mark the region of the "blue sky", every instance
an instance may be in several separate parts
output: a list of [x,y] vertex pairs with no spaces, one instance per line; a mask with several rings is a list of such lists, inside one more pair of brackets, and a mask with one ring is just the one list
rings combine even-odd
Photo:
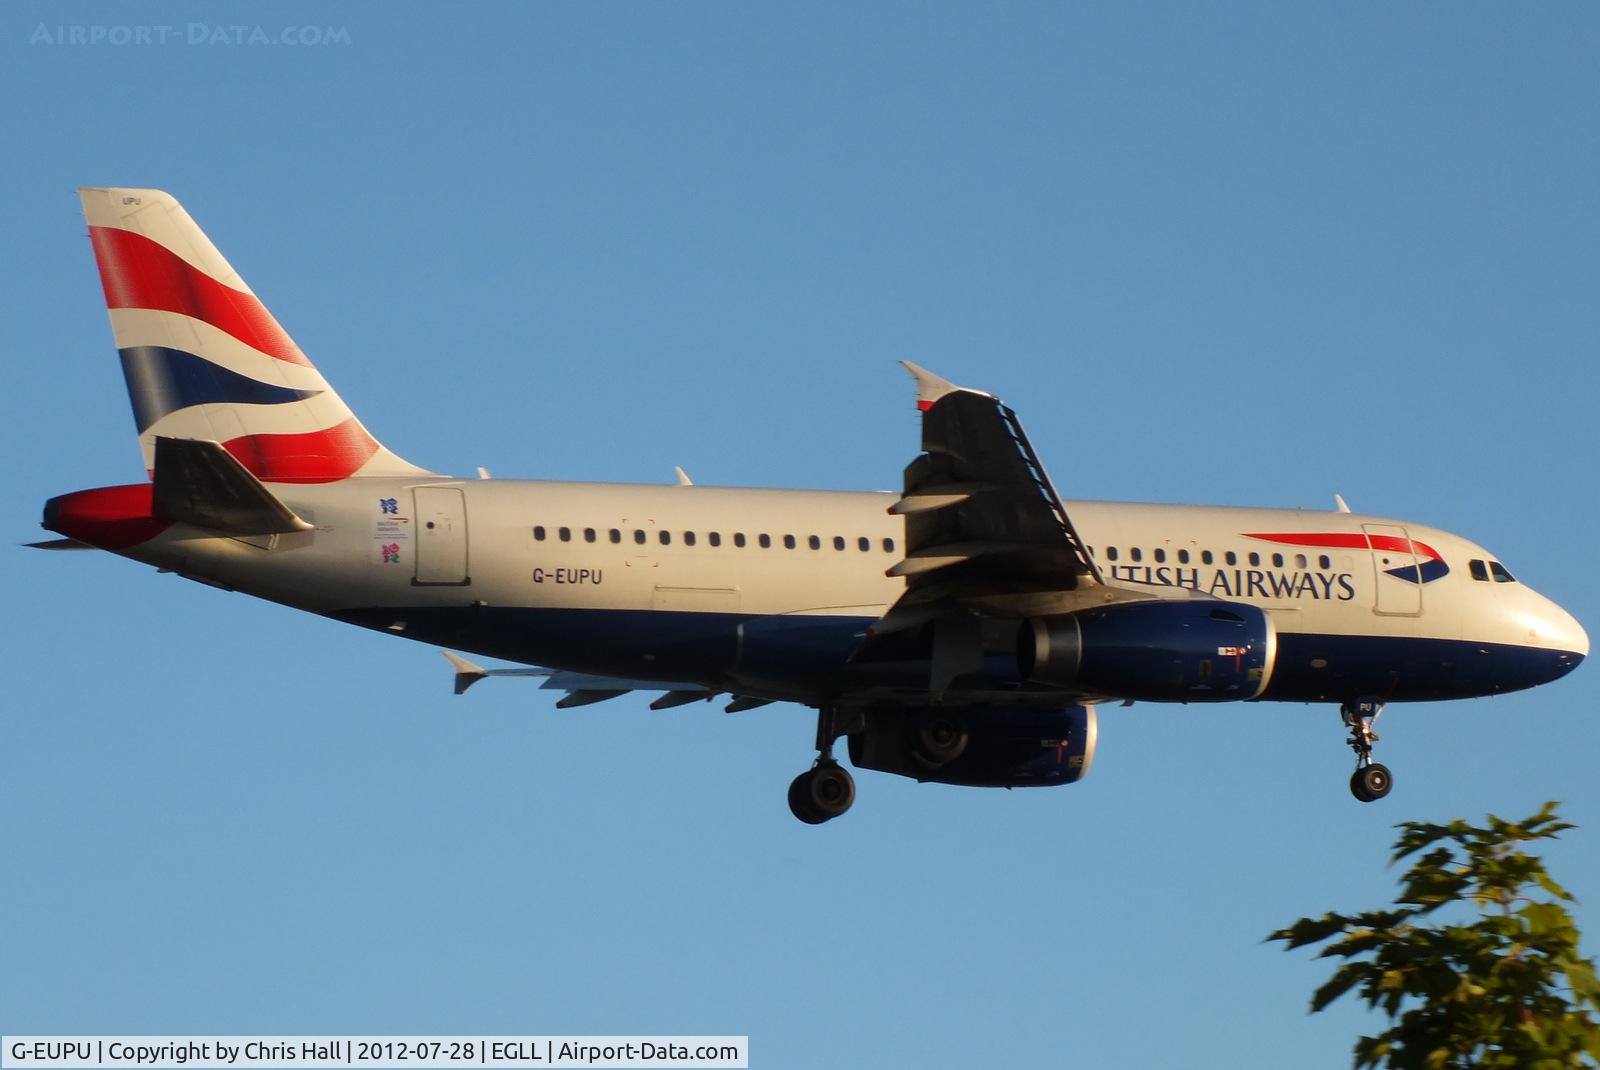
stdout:
[[[285,4],[251,17],[203,5],[10,5],[0,15],[5,255],[5,509],[13,545],[38,537],[38,507],[53,493],[140,478],[138,453],[74,187],[152,185],[175,192],[373,431],[408,459],[462,474],[667,482],[680,463],[702,484],[894,488],[918,438],[903,357],[1008,400],[1066,497],[1328,508],[1339,491],[1359,510],[1439,525],[1481,542],[1595,630],[1600,599],[1592,552],[1600,213],[1600,12],[1588,5],[558,5],[350,8]],[[750,1034],[753,1065],[1345,1067],[1354,1035],[1379,1023],[1353,1008],[1304,1014],[1326,967],[1260,940],[1300,914],[1386,902],[1393,822],[1529,812],[1553,797],[1580,826],[1549,852],[1555,875],[1600,904],[1595,669],[1528,695],[1390,709],[1380,726],[1395,793],[1372,807],[1348,798],[1349,757],[1333,708],[1289,705],[1107,709],[1092,776],[1050,791],[979,792],[862,773],[853,813],[819,830],[792,821],[783,789],[810,758],[810,712],[780,705],[734,717],[702,705],[654,714],[637,698],[566,712],[524,681],[490,682],[457,699],[437,653],[103,557],[11,549],[0,799],[0,1032]],[[335,28],[327,45],[189,44],[190,24]],[[167,45],[56,44],[55,27],[177,27]]]

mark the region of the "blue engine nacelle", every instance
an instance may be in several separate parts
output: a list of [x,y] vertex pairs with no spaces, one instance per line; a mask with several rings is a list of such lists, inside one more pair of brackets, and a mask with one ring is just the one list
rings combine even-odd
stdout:
[[986,787],[1050,786],[1075,782],[1086,774],[1094,756],[1098,724],[1093,708],[1077,706],[1057,710],[1004,706],[1000,707],[948,707],[872,709],[865,711],[861,730],[848,736],[849,757],[853,766],[910,777],[927,782]]
[[1151,701],[1225,701],[1254,699],[1265,690],[1272,672],[1276,651],[1276,631],[1268,614],[1257,606],[1207,599],[1121,603],[1066,615],[1040,618],[1025,622],[1018,637],[1018,663],[1025,680],[1071,690],[1077,694]]

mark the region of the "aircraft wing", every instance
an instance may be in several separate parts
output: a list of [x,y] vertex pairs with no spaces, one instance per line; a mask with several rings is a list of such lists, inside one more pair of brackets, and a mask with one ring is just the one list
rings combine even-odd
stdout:
[[1014,412],[992,395],[954,385],[909,362],[902,362],[916,380],[922,420],[922,453],[905,470],[903,495],[889,511],[906,517],[906,557],[888,571],[907,580],[907,591],[872,630],[879,634],[922,624],[956,607],[993,616],[1016,617],[1081,608],[1086,604],[1152,596],[1107,584],[1075,528]]
[[[565,709],[601,702],[634,691],[662,691],[662,695],[651,703],[651,709],[662,710],[698,701],[710,701],[720,693],[701,685],[589,674],[535,667],[486,669],[453,652],[441,650],[442,654],[455,670],[454,690],[459,696],[478,681],[491,677],[526,677],[545,678],[540,688],[566,691],[565,696],[556,703],[557,708]],[[748,696],[734,695],[725,712],[733,713],[766,705],[772,701]]]
[[889,510],[906,518],[905,557],[888,571],[907,580],[906,592],[871,629],[854,659],[871,661],[884,637],[933,625],[930,690],[941,693],[954,678],[977,667],[986,648],[1010,643],[1015,630],[987,627],[986,623],[1077,611],[1093,605],[1176,596],[1188,593],[1126,587],[1106,580],[1080,537],[1014,412],[990,394],[957,386],[910,362],[902,362],[916,381],[922,424],[922,452],[905,470],[903,495]]

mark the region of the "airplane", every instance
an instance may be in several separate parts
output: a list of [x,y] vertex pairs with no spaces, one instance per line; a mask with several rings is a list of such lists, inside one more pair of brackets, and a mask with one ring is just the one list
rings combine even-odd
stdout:
[[[44,506],[45,548],[98,548],[188,578],[446,649],[458,694],[488,676],[536,676],[570,709],[636,691],[660,692],[656,710],[725,696],[729,713],[787,701],[816,710],[816,759],[789,786],[790,811],[814,825],[844,814],[856,798],[854,779],[833,753],[842,738],[853,766],[942,784],[1012,788],[1077,783],[1090,769],[1098,739],[1097,707],[1109,703],[1336,703],[1356,760],[1349,790],[1366,803],[1390,793],[1392,773],[1373,759],[1374,725],[1387,703],[1491,696],[1547,683],[1572,672],[1590,649],[1584,628],[1562,608],[1517,581],[1493,553],[1459,536],[1405,519],[1337,512],[1061,500],[1013,410],[988,393],[955,385],[912,363],[922,447],[905,469],[900,494],[700,487],[679,470],[675,486],[451,478],[408,463],[372,436],[172,195],[153,189],[85,188],[80,193],[149,480],[55,496]],[[515,663],[486,670],[457,651]]]

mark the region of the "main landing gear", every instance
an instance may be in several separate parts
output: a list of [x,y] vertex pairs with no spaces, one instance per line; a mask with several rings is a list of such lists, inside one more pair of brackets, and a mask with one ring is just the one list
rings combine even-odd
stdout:
[[851,774],[836,761],[832,753],[833,743],[841,733],[837,711],[830,707],[821,707],[818,714],[817,744],[818,756],[812,768],[802,773],[793,780],[788,791],[789,806],[795,817],[808,824],[820,824],[842,815],[849,809],[855,798],[855,786]]
[[1356,754],[1357,766],[1350,779],[1350,789],[1355,798],[1364,802],[1376,801],[1387,795],[1392,787],[1392,775],[1387,767],[1372,760],[1373,745],[1380,739],[1373,727],[1385,704],[1372,699],[1342,704],[1340,710],[1342,721],[1351,733],[1348,743]]

